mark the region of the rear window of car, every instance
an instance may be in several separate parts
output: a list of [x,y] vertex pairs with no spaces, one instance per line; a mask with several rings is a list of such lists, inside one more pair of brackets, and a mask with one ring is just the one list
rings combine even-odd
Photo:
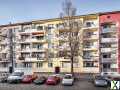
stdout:
[[31,78],[33,76],[29,75],[25,75],[27,76],[24,76],[24,78]]
[[63,78],[67,79],[71,79],[73,77],[69,75],[67,75]]
[[48,79],[52,79],[56,77],[54,76],[49,76]]
[[101,76],[96,76],[95,79],[102,80],[104,80],[106,78]]

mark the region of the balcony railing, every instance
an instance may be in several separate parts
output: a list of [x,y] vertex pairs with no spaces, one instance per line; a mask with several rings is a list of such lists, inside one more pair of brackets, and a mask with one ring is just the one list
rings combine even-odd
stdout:
[[30,43],[30,41],[31,43],[30,38],[26,39],[22,39],[21,38],[20,43],[26,43],[26,42]]
[[34,38],[34,39],[29,40],[32,42],[45,42],[46,41],[45,38],[39,39]]
[[102,29],[102,33],[108,33],[113,32],[117,32],[117,27],[111,27],[113,28],[108,28]]
[[45,52],[45,48],[41,47],[42,48],[32,48],[32,52]]
[[117,42],[117,38],[101,38],[101,43],[106,43]]
[[117,58],[113,57],[109,58],[101,58],[102,63],[108,63],[106,62],[110,63],[109,62],[113,63],[114,61],[114,63],[117,62]]
[[27,29],[25,30],[20,30],[19,33],[31,33],[31,29]]
[[93,56],[89,58],[85,57],[87,58],[84,57],[84,61],[99,61],[99,59],[100,58],[96,57]]
[[34,32],[45,32],[44,28],[43,30],[33,29],[31,30],[32,34]]
[[105,52],[103,53],[107,52],[105,53],[110,52],[117,52],[117,49],[115,48],[101,48],[101,52]]
[[25,58],[25,62],[34,62],[40,60],[41,61],[45,61],[45,56],[40,56],[42,57],[35,57],[29,58]]

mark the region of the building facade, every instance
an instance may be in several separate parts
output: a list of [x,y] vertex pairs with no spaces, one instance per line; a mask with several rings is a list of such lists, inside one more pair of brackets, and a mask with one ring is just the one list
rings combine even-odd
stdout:
[[[55,67],[59,67],[61,73],[66,72],[70,72],[70,58],[66,57],[64,57],[63,52],[64,54],[63,49],[66,49],[69,53],[69,46],[67,41],[68,37],[63,37],[64,34],[66,34],[66,29],[63,28],[63,22],[59,18],[53,19],[40,20],[28,22],[18,23],[5,25],[1,25],[0,28],[0,71],[7,71],[10,66],[12,65],[10,59],[10,39],[9,41],[10,32],[8,31],[12,30],[12,34],[13,42],[12,40],[13,50],[13,57],[14,65],[15,69],[19,69],[27,72],[46,73],[51,72],[55,72]],[[120,16],[119,12],[111,12],[109,13],[101,13],[85,15],[77,16],[76,19],[81,21],[82,22],[82,26],[81,33],[82,37],[81,42],[83,43],[80,50],[81,50],[82,56],[77,56],[73,66],[74,66],[74,72],[79,73],[89,73],[110,72],[119,72],[120,65],[119,64],[119,57],[120,59],[119,51],[120,53],[119,46],[119,28],[120,20],[119,16]]]
[[101,45],[100,51],[101,55],[100,53],[101,57],[100,55],[101,60],[100,58],[101,62],[101,70],[105,72],[119,72],[120,74],[120,64],[119,66],[120,62],[120,54],[119,56],[120,52],[119,47],[120,47],[119,43],[120,31],[119,33],[120,29],[120,12],[110,12],[112,13],[107,12],[109,13],[104,13],[100,15],[100,47]]

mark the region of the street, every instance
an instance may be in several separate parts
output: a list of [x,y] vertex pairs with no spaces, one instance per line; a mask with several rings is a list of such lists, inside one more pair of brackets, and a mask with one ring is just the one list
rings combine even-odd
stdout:
[[47,85],[41,85],[27,84],[13,84],[1,83],[0,86],[0,90],[110,90],[108,88],[104,87],[95,87],[91,82],[85,81],[77,81],[79,82],[74,82],[76,83],[72,86],[63,86],[60,84],[55,86]]

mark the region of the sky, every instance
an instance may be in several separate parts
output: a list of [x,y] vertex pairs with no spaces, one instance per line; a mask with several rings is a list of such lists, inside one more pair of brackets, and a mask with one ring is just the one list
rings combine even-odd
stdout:
[[[44,19],[55,18],[59,17],[59,13],[62,11],[62,2],[65,0],[0,0],[0,25],[3,24],[8,24],[10,22],[14,23],[19,22],[29,21],[34,20]],[[71,0],[73,1],[73,5],[77,8],[77,15],[91,14],[93,13],[102,12],[115,11],[119,11],[120,9],[120,0]]]

